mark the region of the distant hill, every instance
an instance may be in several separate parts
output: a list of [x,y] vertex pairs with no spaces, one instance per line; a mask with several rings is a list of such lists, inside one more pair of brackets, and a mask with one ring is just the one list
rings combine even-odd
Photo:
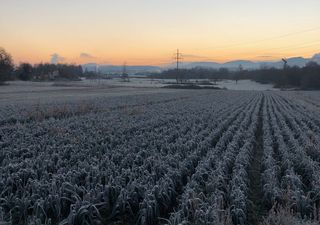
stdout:
[[[236,61],[225,62],[227,63],[205,62],[189,62],[183,63],[181,67],[184,68],[192,68],[196,67],[211,68],[217,69],[222,68],[227,68],[233,70],[234,70],[238,69],[240,65],[245,69],[258,69],[262,67],[269,67],[282,68],[283,66],[283,62],[281,61],[257,61],[257,62],[246,60],[234,60]],[[305,66],[308,62],[313,61],[320,63],[320,52],[319,54],[315,54],[312,58],[295,57],[289,58],[287,59],[289,67],[290,66],[296,66],[301,67]],[[174,65],[169,65],[168,68],[172,67],[175,65],[173,64]]]
[[320,63],[320,53],[317,53],[319,54],[315,54],[312,58],[312,61],[319,63]]
[[[189,69],[197,67],[206,68],[214,68],[212,69],[226,68],[232,70],[237,70],[241,64],[244,69],[248,69],[250,70],[254,69],[258,69],[262,67],[266,67],[283,68],[283,61],[258,61],[240,60],[236,60],[224,63],[220,63],[207,61],[199,62],[184,62],[181,64],[181,68]],[[159,72],[169,69],[174,68],[177,64],[173,63],[165,66],[151,66],[147,65],[133,66],[127,66],[126,69],[129,74],[137,74],[142,73],[140,74]],[[123,69],[123,66],[111,65],[101,65],[92,63],[82,65],[83,70],[91,72],[112,73],[121,73]],[[320,52],[311,58],[296,57],[288,58],[287,60],[289,66],[296,66],[301,67],[305,66],[308,62],[312,61],[320,63]]]
[[261,66],[259,65],[261,64],[257,63],[251,61],[245,60],[235,60],[237,61],[232,61],[222,64],[222,68],[223,67],[231,69],[238,69],[240,65],[244,68],[257,69]]
[[[126,66],[126,69],[127,73],[132,74],[140,73],[153,72],[161,72],[161,67],[151,66],[145,65],[147,66],[141,65],[143,66]],[[107,65],[100,65],[98,70],[102,73],[122,73],[123,69],[123,66]]]
[[[86,64],[82,65],[82,67],[84,71],[94,72],[107,73],[122,73],[123,69],[123,66],[111,65],[101,65],[95,64],[89,63],[91,64]],[[140,73],[155,72],[161,72],[162,69],[160,67],[154,66],[142,65],[140,66],[126,66],[126,69],[127,73],[132,74]]]
[[208,68],[218,68],[222,65],[221,64],[213,62],[191,62],[189,63],[183,63],[183,68],[185,68],[189,69],[197,67]]

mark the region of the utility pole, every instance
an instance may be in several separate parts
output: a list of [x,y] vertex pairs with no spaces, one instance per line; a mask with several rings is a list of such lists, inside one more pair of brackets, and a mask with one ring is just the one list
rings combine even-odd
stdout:
[[180,60],[184,59],[182,57],[182,55],[179,51],[179,49],[177,49],[177,51],[175,55],[176,65],[176,80],[178,84],[179,78],[179,68]]
[[285,70],[287,67],[288,62],[286,58],[282,58],[282,60],[284,64],[283,69]]
[[124,83],[125,82],[129,82],[129,76],[126,69],[126,63],[123,64],[123,69],[121,77]]
[[240,79],[243,74],[243,67],[240,63],[239,65],[239,69],[238,74],[235,75],[236,84],[237,84],[239,79]]
[[288,77],[287,76],[287,72],[288,64],[287,66],[288,62],[286,58],[282,58],[283,64],[284,62],[283,69],[283,77],[282,81],[284,86],[286,86]]

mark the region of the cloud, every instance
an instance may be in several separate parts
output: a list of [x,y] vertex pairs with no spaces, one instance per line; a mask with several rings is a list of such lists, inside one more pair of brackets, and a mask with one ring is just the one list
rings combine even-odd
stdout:
[[208,59],[208,57],[196,55],[190,54],[182,54],[182,57],[187,58],[193,58],[196,59],[194,58],[203,59]]
[[56,53],[55,53],[51,55],[51,61],[50,59],[51,64],[56,64],[64,62],[66,59],[58,54]]
[[267,55],[260,55],[262,56],[257,56],[257,58],[273,58],[275,56]]
[[80,58],[85,59],[94,59],[95,57],[88,53],[83,52],[83,53],[80,54]]

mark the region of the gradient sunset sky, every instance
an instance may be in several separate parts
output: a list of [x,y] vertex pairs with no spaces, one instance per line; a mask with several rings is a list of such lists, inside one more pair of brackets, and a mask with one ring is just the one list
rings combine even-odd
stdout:
[[121,64],[125,61],[129,64],[135,65],[140,64],[160,65],[172,62],[173,54],[178,47],[184,54],[184,61],[213,61],[222,62],[239,59],[245,59],[257,61],[264,60],[274,60],[284,57],[302,56],[310,57],[315,53],[320,52],[320,0],[146,0],[0,0],[0,46],[6,49],[13,57],[16,64],[23,62],[37,63],[42,62],[50,62],[52,57],[61,62],[70,63],[83,63],[94,62],[108,64]]

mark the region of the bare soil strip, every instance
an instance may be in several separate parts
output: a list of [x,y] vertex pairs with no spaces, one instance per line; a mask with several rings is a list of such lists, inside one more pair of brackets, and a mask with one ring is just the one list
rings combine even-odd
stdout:
[[248,225],[258,225],[262,218],[266,214],[266,210],[263,203],[263,197],[261,177],[262,175],[262,168],[263,146],[263,126],[262,107],[264,103],[264,96],[261,102],[258,121],[258,124],[255,136],[256,136],[256,141],[255,143],[253,155],[251,167],[249,170],[250,184],[249,200],[251,204],[249,205],[248,220]]

